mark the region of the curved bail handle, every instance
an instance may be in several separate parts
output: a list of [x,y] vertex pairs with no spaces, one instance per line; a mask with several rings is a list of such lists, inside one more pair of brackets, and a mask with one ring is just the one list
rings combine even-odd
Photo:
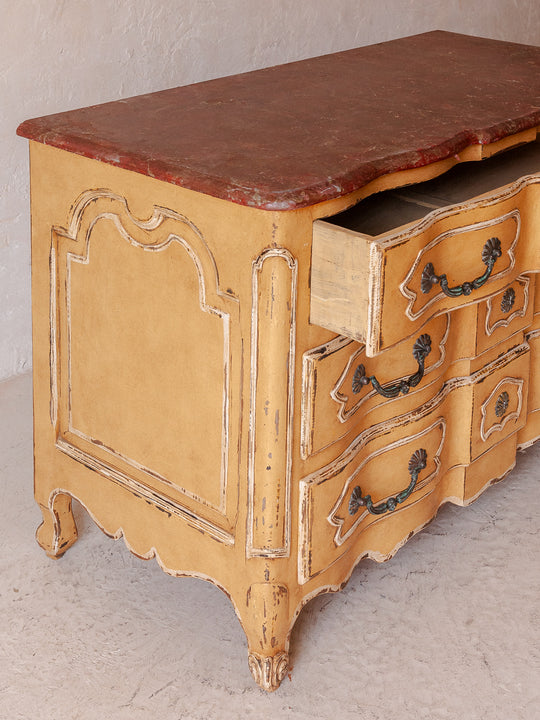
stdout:
[[482,287],[489,278],[493,270],[496,261],[502,254],[501,244],[498,237],[492,237],[485,244],[482,250],[481,259],[486,266],[486,270],[483,274],[472,281],[467,281],[460,285],[452,288],[449,287],[446,274],[437,275],[431,262],[427,263],[422,272],[421,281],[421,291],[425,294],[429,292],[434,285],[439,284],[444,294],[449,297],[468,296],[474,290]]
[[371,383],[374,389],[381,395],[387,398],[392,398],[397,397],[400,393],[407,394],[411,388],[416,387],[420,382],[424,375],[424,366],[425,360],[431,349],[431,337],[427,334],[423,334],[414,342],[412,354],[418,365],[417,371],[407,379],[403,379],[393,384],[382,386],[374,375],[367,377],[364,365],[360,364],[356,369],[352,381],[352,390],[354,394],[358,394],[363,387]]
[[350,515],[356,514],[360,507],[366,507],[369,513],[376,515],[381,515],[395,510],[398,504],[403,503],[412,493],[416,485],[420,471],[426,467],[427,463],[427,454],[426,450],[421,448],[415,451],[410,458],[408,465],[408,470],[411,480],[407,488],[378,505],[374,505],[370,495],[363,496],[360,486],[356,486],[352,492],[349,502],[348,509]]

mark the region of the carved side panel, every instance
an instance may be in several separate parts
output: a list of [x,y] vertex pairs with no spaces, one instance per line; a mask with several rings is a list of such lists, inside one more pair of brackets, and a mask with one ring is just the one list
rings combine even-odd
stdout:
[[231,385],[240,381],[232,346],[239,347],[238,300],[220,290],[217,268],[201,232],[188,219],[171,210],[155,207],[150,218],[143,221],[131,216],[125,199],[105,189],[85,192],[74,205],[66,228],[53,229],[51,257],[51,347],[52,421],[56,424],[59,449],[226,542],[233,542],[232,530],[236,511],[237,482],[229,482],[230,452],[236,445],[231,414],[238,411]]
[[294,390],[295,330],[297,263],[287,250],[278,248],[265,251],[253,264],[252,283],[251,393],[250,408],[248,541],[247,554],[253,556],[285,556],[289,555],[290,529],[290,487]]

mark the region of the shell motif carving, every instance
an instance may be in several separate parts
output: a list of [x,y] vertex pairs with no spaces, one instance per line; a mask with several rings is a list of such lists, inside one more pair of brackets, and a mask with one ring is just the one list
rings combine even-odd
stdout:
[[282,651],[271,657],[265,656],[261,656],[255,653],[249,653],[248,658],[249,669],[255,681],[260,687],[268,692],[272,692],[277,689],[287,674],[289,666],[289,658],[288,653]]
[[507,392],[503,391],[499,396],[496,402],[495,408],[495,412],[496,416],[500,418],[505,414],[508,408],[509,404],[509,396]]
[[409,461],[408,466],[408,471],[411,476],[418,473],[418,472],[426,467],[427,461],[427,453],[425,449],[417,449],[412,455]]
[[508,313],[513,307],[515,302],[516,296],[515,290],[511,287],[505,291],[501,300],[500,306],[502,313]]
[[483,264],[488,265],[494,261],[501,256],[502,252],[501,247],[501,243],[498,237],[491,237],[485,244],[482,250],[481,256]]

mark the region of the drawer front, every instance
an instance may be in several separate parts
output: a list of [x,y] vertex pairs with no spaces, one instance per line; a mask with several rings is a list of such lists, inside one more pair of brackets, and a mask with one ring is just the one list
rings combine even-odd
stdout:
[[[418,251],[400,287],[400,292],[406,299],[405,316],[414,322],[435,312],[442,305],[447,311],[494,292],[492,283],[515,268],[516,247],[521,229],[521,217],[518,209],[513,209],[506,213],[468,224],[464,213],[451,218],[435,222],[418,235],[408,249],[408,255],[419,240],[422,246]],[[400,265],[397,255],[389,270],[396,262]]]
[[394,439],[390,440],[384,431],[369,440],[349,458],[346,452],[334,462],[301,482],[302,504],[300,576],[301,582],[306,582],[348,553],[360,553],[365,541],[369,544],[370,530],[381,523],[397,523],[398,528],[393,527],[391,534],[397,534],[395,543],[411,530],[408,520],[411,516],[411,509],[431,494],[440,473],[447,426],[445,417],[429,417],[418,423],[410,422],[395,431]]
[[527,447],[540,438],[540,328],[535,328],[528,333],[527,338],[530,348],[530,365],[529,380],[527,396],[527,418],[525,427],[519,431],[518,438],[518,444],[522,447]]
[[[534,314],[536,315],[540,315],[540,292],[535,294],[534,303]],[[537,325],[540,324],[540,323],[536,323]]]
[[534,269],[537,259],[528,245],[535,248],[532,228],[528,222],[530,192],[538,192],[540,176],[531,176],[492,195],[465,204],[433,211],[421,220],[376,237],[369,236],[321,221],[314,223],[311,301],[311,318],[313,322],[365,343],[367,355],[373,355],[415,333],[431,317],[487,298],[498,293],[522,273]]
[[479,354],[490,348],[519,331],[523,331],[531,325],[534,308],[534,286],[535,280],[533,275],[521,275],[510,284],[478,306],[477,348],[475,353]]
[[[516,352],[511,362],[505,362],[506,355],[498,362],[492,363],[494,369],[485,379],[475,384],[473,392],[471,447],[471,460],[484,453],[492,447],[524,427],[527,417],[527,404],[529,380],[530,352],[527,345],[523,345],[521,352]],[[497,369],[498,364],[502,365]]]
[[[369,556],[376,560],[386,559],[436,513],[440,504],[448,500],[461,503],[466,499],[465,468],[491,452],[498,453],[492,477],[483,478],[483,486],[499,476],[498,468],[513,463],[518,433],[526,421],[530,351],[527,342],[516,346],[471,375],[453,377],[446,380],[438,392],[411,412],[376,424],[363,430],[337,458],[300,481],[301,504],[299,573],[301,582],[306,582],[341,560],[352,567],[361,557]],[[410,463],[419,450],[426,450],[425,462],[411,491],[407,493],[411,480]]]
[[452,336],[450,315],[441,315],[428,322],[417,337],[412,337],[372,358],[366,357],[365,346],[348,338],[341,336],[304,354],[303,363],[302,414],[302,457],[306,458],[326,448],[344,437],[353,430],[357,432],[368,425],[407,411],[418,405],[418,393],[429,388],[432,395],[440,389],[440,378],[451,359]]
[[[322,451],[353,432],[358,433],[368,426],[410,411],[437,393],[443,384],[454,376],[468,374],[480,369],[486,364],[485,353],[490,350],[490,359],[502,353],[498,346],[504,343],[509,347],[508,339],[531,326],[534,306],[534,276],[522,275],[487,300],[433,318],[421,328],[420,332],[379,353],[376,358],[368,358],[365,346],[344,336],[340,336],[305,353],[303,359],[301,449],[303,459]],[[413,355],[416,342],[426,334],[430,340],[430,351],[424,360],[424,374],[415,387],[407,385],[415,375],[419,366]],[[406,387],[395,394],[403,381]],[[374,378],[381,387],[366,379]]]

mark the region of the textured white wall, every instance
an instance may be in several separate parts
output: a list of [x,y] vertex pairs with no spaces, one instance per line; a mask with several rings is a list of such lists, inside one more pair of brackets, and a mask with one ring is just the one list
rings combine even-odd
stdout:
[[29,216],[27,142],[15,136],[16,127],[23,119],[189,83],[394,38],[437,28],[538,45],[540,41],[540,3],[536,0],[127,0],[125,0],[0,0],[2,24],[0,32],[0,379],[31,368]]

